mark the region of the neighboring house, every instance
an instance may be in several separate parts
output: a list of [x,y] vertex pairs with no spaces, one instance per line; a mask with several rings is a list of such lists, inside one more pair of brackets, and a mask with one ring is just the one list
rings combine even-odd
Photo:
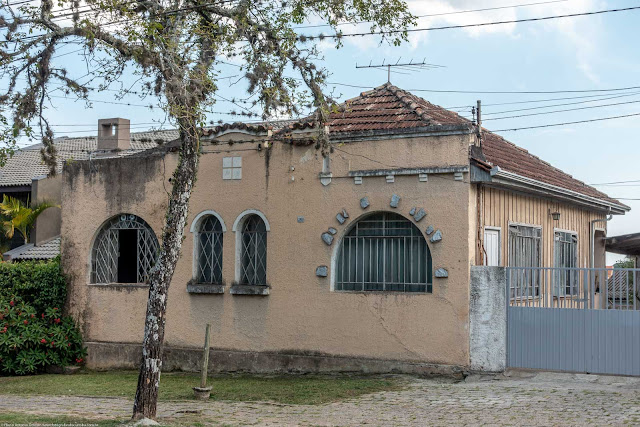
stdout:
[[[113,125],[121,127],[120,133],[126,140],[119,151],[115,151],[114,138],[101,133],[101,137],[80,137],[76,138],[62,137],[56,138],[54,142],[57,155],[57,174],[62,172],[63,164],[74,161],[95,158],[131,155],[154,147],[177,138],[178,134],[175,130],[129,133],[129,120],[121,121],[107,119],[99,121],[101,128],[105,125],[113,132]],[[40,202],[44,200],[55,203],[61,203],[61,180],[59,176],[49,176],[49,167],[43,163],[41,155],[42,144],[36,144],[19,149],[0,170],[0,201],[5,194],[18,199],[25,203],[32,201]],[[40,260],[55,257],[59,253],[59,239],[55,240],[60,234],[61,211],[57,209],[48,209],[40,215],[31,233],[29,245],[24,245],[24,239],[17,232],[11,243],[11,252],[4,256],[4,260],[33,259],[30,254],[39,253]],[[39,246],[46,243],[48,249],[34,252],[33,246]],[[56,241],[58,245],[57,251],[50,250]]]
[[[315,145],[318,129],[309,121],[296,122],[279,129],[267,124],[230,124],[203,131],[199,174],[191,197],[184,241],[168,297],[164,368],[196,368],[206,323],[212,323],[215,369],[282,370],[348,370],[432,372],[469,367],[470,265],[586,267],[603,265],[607,214],[624,214],[629,208],[485,129],[480,136],[476,124],[387,83],[346,102],[340,112],[332,113],[327,127],[333,152],[324,159]],[[139,362],[148,288],[144,283],[157,257],[172,175],[179,158],[176,141],[128,157],[69,162],[62,173],[62,259],[70,283],[68,308],[84,332],[91,368],[135,367]]]
[[59,235],[55,237],[37,244],[30,243],[11,250],[3,254],[3,260],[15,262],[18,261],[39,261],[52,259],[60,255],[60,243],[61,239]]

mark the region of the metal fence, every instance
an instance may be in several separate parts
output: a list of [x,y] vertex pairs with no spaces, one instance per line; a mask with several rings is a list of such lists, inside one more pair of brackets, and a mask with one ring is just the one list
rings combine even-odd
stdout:
[[640,289],[640,269],[539,268],[509,267],[507,271],[507,365],[511,367],[576,372],[627,375],[640,375],[640,301],[638,293]]
[[508,293],[507,297],[510,305],[547,308],[604,309],[640,310],[640,269],[594,268],[563,268],[541,267],[509,267],[507,271]]

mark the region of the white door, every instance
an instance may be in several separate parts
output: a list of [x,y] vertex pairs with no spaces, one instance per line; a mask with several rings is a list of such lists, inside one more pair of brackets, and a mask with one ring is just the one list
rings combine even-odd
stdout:
[[486,266],[500,266],[500,230],[493,228],[485,228],[484,235],[484,240],[485,258],[484,258]]

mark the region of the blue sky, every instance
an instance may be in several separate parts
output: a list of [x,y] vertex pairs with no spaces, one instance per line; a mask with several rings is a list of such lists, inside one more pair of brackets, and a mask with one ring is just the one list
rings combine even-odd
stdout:
[[[392,74],[392,83],[404,89],[490,91],[554,91],[604,89],[639,86],[640,54],[637,43],[640,38],[640,10],[539,22],[412,33],[409,43],[399,47],[380,45],[378,37],[346,38],[345,46],[337,51],[327,42],[323,42],[324,66],[333,73],[329,81],[368,87],[378,86],[386,81],[386,71],[356,69],[354,65],[412,59],[443,65],[447,67],[408,74]],[[502,133],[506,138],[587,183],[640,180],[638,137],[640,121],[639,117]],[[533,3],[541,0],[409,0],[410,9],[417,15],[440,15],[420,18],[418,27],[457,25],[517,19],[636,6],[640,6],[640,0],[569,0],[531,6],[470,13],[441,14],[465,10]],[[484,126],[492,130],[575,121],[640,112],[640,102],[614,106],[499,120],[489,120],[493,113],[513,109],[586,100],[591,98],[538,103],[493,106],[489,104],[590,95],[594,93],[556,94],[455,94],[422,91],[414,93],[444,107],[472,105],[479,99],[483,100]],[[83,103],[55,98],[49,113],[58,135],[76,136],[95,133],[98,118],[123,117],[131,119],[133,131],[160,126],[147,124],[165,119],[161,110],[96,103],[90,109]],[[634,209],[629,215],[614,217],[609,226],[609,236],[640,231],[640,201],[624,201]],[[626,95],[619,98],[561,107],[492,115],[496,117],[622,102],[640,101],[640,90],[611,93],[607,96]],[[231,78],[220,81],[222,97],[246,98],[246,84],[243,80],[230,86]],[[598,186],[613,197],[640,198],[640,181],[637,186]],[[86,66],[72,53],[56,60],[66,62],[78,77],[87,73]],[[364,89],[335,86],[342,99],[355,96]],[[92,94],[91,99],[113,101],[114,91]],[[151,99],[141,100],[132,94],[120,102],[143,104],[154,103]],[[219,102],[213,110],[226,111],[239,108],[226,102]],[[221,76],[238,74],[238,67],[223,66]],[[233,121],[235,117],[211,114],[211,120]],[[71,45],[59,50],[58,55],[77,50],[78,46]],[[320,32],[324,29],[306,29],[307,33]],[[344,27],[345,34],[357,29]]]

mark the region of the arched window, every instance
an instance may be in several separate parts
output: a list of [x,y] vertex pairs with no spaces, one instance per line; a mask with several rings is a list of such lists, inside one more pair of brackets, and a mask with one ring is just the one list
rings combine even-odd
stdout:
[[92,254],[92,266],[91,283],[143,283],[147,281],[149,273],[157,260],[159,249],[157,237],[148,224],[140,218],[131,214],[121,214],[108,221],[99,232],[94,243]]
[[389,291],[412,292],[432,292],[432,264],[430,252],[425,239],[420,231],[412,222],[397,214],[383,212],[370,214],[356,222],[342,240],[337,256],[335,284],[335,290],[344,291]]
[[256,214],[251,214],[243,220],[241,227],[241,237],[240,268],[239,283],[249,285],[266,285],[267,241],[267,226],[260,216]]
[[223,225],[217,217],[213,215],[206,215],[198,221],[195,239],[195,257],[196,261],[195,272],[195,279],[197,283],[222,284],[222,278],[223,231]]

